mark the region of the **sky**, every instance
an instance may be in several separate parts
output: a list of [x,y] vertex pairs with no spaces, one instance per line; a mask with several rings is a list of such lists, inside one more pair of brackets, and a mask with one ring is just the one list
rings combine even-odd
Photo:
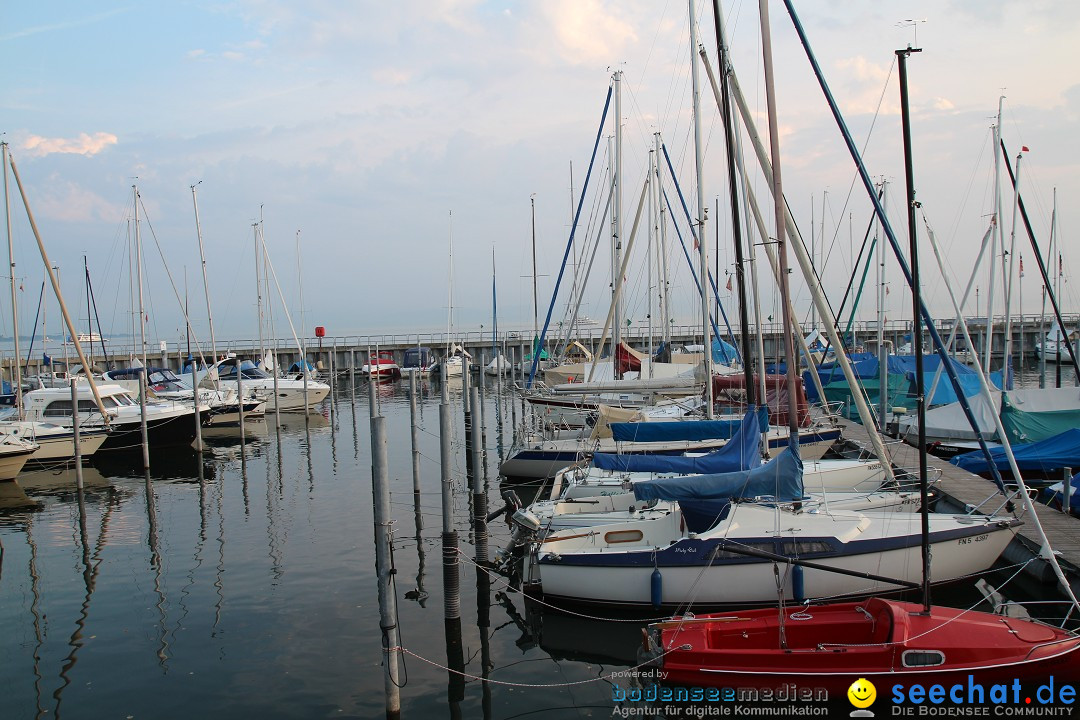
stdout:
[[[230,0],[92,4],[62,1],[9,4],[0,31],[0,131],[11,150],[40,232],[78,323],[87,322],[84,255],[103,332],[131,332],[133,184],[138,186],[148,335],[173,342],[184,335],[180,298],[187,295],[194,332],[208,336],[191,185],[195,185],[216,335],[239,340],[258,335],[254,224],[258,221],[279,287],[262,291],[279,336],[291,334],[283,308],[306,336],[319,324],[335,337],[445,331],[452,294],[454,332],[491,328],[493,274],[500,328],[532,327],[532,208],[535,202],[536,275],[542,323],[569,239],[574,207],[582,197],[574,251],[582,278],[596,237],[605,236],[584,292],[581,313],[602,323],[608,311],[611,276],[609,241],[599,217],[607,187],[612,114],[607,119],[588,187],[582,192],[612,72],[622,70],[622,225],[632,226],[655,132],[661,132],[691,209],[696,202],[687,2],[608,0],[369,2]],[[1078,223],[1080,76],[1080,4],[1038,0],[1021,2],[817,0],[795,4],[806,33],[875,182],[885,178],[891,224],[906,248],[905,193],[895,50],[914,45],[908,66],[915,190],[958,294],[968,283],[995,205],[991,127],[1003,94],[1001,132],[1012,158],[1026,145],[1020,187],[1044,253],[1057,189],[1057,235],[1064,240],[1064,310],[1080,311],[1074,280],[1080,261],[1069,240]],[[869,204],[782,2],[770,6],[783,189],[807,243],[813,245],[830,303],[839,307],[871,218]],[[712,262],[719,242],[721,303],[735,308],[724,282],[733,262],[722,125],[702,72],[703,180]],[[758,4],[722,2],[735,72],[766,143],[768,134]],[[10,184],[21,333],[30,333],[44,274],[15,182]],[[626,316],[636,327],[645,327],[658,272],[646,208],[626,276]],[[667,265],[673,316],[694,323],[694,284],[670,227]],[[1015,311],[1038,314],[1041,282],[1022,225],[1016,236],[1026,275],[1014,292]],[[933,266],[920,215],[926,294],[935,315],[952,315],[945,284]],[[910,303],[894,264],[886,264],[886,319],[911,318]],[[985,314],[991,272],[985,261],[976,277],[967,315]],[[715,66],[712,3],[697,3],[701,40]],[[773,236],[769,188],[756,170],[751,183]],[[1012,192],[1003,180],[1001,223],[1006,244],[1012,235]],[[773,282],[762,267],[764,315],[778,315]],[[806,320],[810,298],[796,271],[792,287],[798,314]],[[554,316],[563,317],[574,272],[567,269]],[[866,298],[856,317],[870,320],[877,308]],[[1000,264],[996,276],[997,313],[1002,303]],[[675,203],[680,233],[688,227]]]

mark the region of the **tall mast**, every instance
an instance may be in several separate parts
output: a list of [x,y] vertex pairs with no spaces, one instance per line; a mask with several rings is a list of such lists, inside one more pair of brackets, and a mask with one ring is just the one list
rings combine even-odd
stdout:
[[[536,244],[535,219],[535,194],[530,195],[531,217],[531,233],[532,255],[532,275],[533,297],[534,343],[538,343],[539,336],[538,319],[538,302],[537,279]],[[539,349],[534,346],[533,353],[539,353]]]
[[923,613],[929,615],[931,607],[930,584],[929,507],[925,418],[924,358],[923,353],[920,275],[918,256],[915,195],[911,151],[911,135],[906,61],[910,53],[922,51],[909,46],[905,49],[896,51],[898,62],[907,199],[907,216],[909,228],[910,258],[912,280],[913,312],[913,348],[916,366],[916,389],[918,433],[920,508],[922,531],[922,591]]
[[90,368],[87,368],[87,373],[92,372],[93,360],[93,315],[91,309],[90,279],[88,267],[87,257],[84,253],[84,269],[87,310],[87,315],[89,346],[89,360],[91,364]]
[[[1014,181],[1014,192],[1012,204],[1012,213],[1008,268],[1005,292],[1005,309],[1003,381],[1006,383],[1011,373],[1012,330],[1011,313],[1012,288],[1016,258],[1016,229],[1020,191],[1021,164],[1023,156],[1022,152],[1017,154]],[[1002,387],[1008,388],[1007,384]]]
[[[614,253],[612,287],[614,292],[621,279],[614,276],[622,266],[622,247],[621,228],[622,206],[622,176],[621,167],[622,163],[621,94],[622,70],[615,72],[613,78],[614,112],[614,139],[615,145],[613,159],[613,189],[614,195],[612,223]],[[623,310],[621,293],[616,293],[613,299],[614,304],[613,333],[612,337],[613,349],[613,359],[622,339]]]
[[716,38],[722,93],[722,106],[730,201],[732,217],[732,231],[736,263],[735,270],[739,296],[740,328],[746,395],[748,404],[755,404],[755,392],[751,354],[749,315],[747,304],[747,292],[742,242],[742,233],[737,180],[735,147],[733,127],[734,119],[731,110],[728,82],[728,66],[727,51],[722,25],[722,18],[719,7],[719,0],[714,0],[714,26]]
[[[656,237],[654,211],[655,207],[653,190],[650,186],[648,198],[649,217],[647,261],[647,295],[648,303],[647,308],[648,330],[649,377],[653,377],[653,359],[655,354],[654,339],[653,314],[653,251]],[[650,149],[649,154],[649,166],[648,181],[651,185],[655,172],[656,156],[654,150]]]
[[19,418],[23,418],[21,372],[21,361],[17,307],[16,278],[16,265],[14,257],[12,227],[10,211],[10,201],[8,183],[8,144],[4,141],[0,146],[0,157],[2,157],[3,187],[10,270],[10,287],[15,361],[13,371],[13,380],[15,396],[15,405]]
[[[306,338],[305,301],[304,303],[303,282],[301,244],[301,230],[298,229],[295,234],[297,263],[299,296],[300,310],[300,336]],[[304,372],[307,373],[306,363],[307,357],[304,358],[305,363]]]
[[759,0],[759,7],[766,92],[772,173],[779,284],[781,295],[783,344],[785,360],[787,368],[786,383],[789,404],[788,411],[790,442],[797,446],[799,425],[796,386],[795,359],[791,331],[790,293],[789,289],[786,232],[783,191],[782,187],[777,114],[774,84],[771,39],[768,8],[768,0]]
[[145,315],[143,285],[143,267],[141,239],[140,235],[138,210],[139,202],[139,194],[136,185],[132,185],[135,209],[134,210],[134,231],[136,254],[136,271],[139,312],[139,323],[142,367],[146,368],[147,364],[145,328]]
[[708,295],[709,276],[708,251],[705,235],[706,211],[703,181],[703,153],[700,116],[700,88],[698,64],[695,55],[699,46],[695,8],[695,0],[688,0],[691,49],[692,91],[697,199],[696,238],[698,242],[701,285],[701,303],[704,357],[706,408],[706,416],[710,419],[714,417],[712,378],[712,344]]
[[[570,294],[571,300],[577,296],[578,276],[578,265],[579,259],[576,247],[576,236],[574,218],[574,212],[575,206],[574,199],[573,160],[569,160],[569,175],[570,179],[569,192],[570,233],[572,238],[572,256],[573,260],[571,289]],[[567,344],[573,333],[573,322],[567,329]]]
[[[262,297],[262,276],[260,266],[260,261],[259,222],[252,223],[255,257],[255,274],[256,282],[257,304],[258,343],[260,358],[256,358],[256,366],[264,353],[263,324]],[[240,361],[238,358],[237,363],[237,371],[239,377],[240,369]]]
[[659,251],[661,275],[660,316],[663,327],[662,332],[662,338],[666,348],[670,348],[670,332],[668,290],[666,222],[666,204],[664,200],[663,175],[660,171],[659,160],[662,144],[660,133],[654,132],[655,150],[657,161],[655,167],[656,190],[659,213],[658,219],[660,243]]
[[993,127],[993,144],[995,148],[993,202],[993,214],[994,232],[989,259],[989,285],[987,295],[987,308],[983,366],[986,373],[990,372],[993,332],[993,315],[997,249],[1003,247],[1001,228],[1000,162],[1000,154],[997,150],[1001,143],[1000,135],[1002,108],[1004,96],[999,96],[999,103],[996,121]]
[[453,233],[452,210],[449,210],[449,269],[448,292],[448,321],[447,326],[446,349],[445,355],[449,358],[451,346],[451,335],[453,323],[453,279],[454,275],[453,254]]
[[216,340],[212,315],[207,274],[207,269],[204,246],[197,200],[196,186],[202,182],[201,179],[199,182],[191,186],[197,233],[198,244],[200,256],[202,276],[204,287],[204,293],[211,339],[211,362],[217,361],[216,344]]
[[[876,245],[878,272],[877,313],[877,338],[879,369],[879,397],[880,405],[878,421],[880,430],[885,431],[887,422],[888,399],[887,386],[887,354],[885,344],[884,322],[885,318],[886,285],[885,244],[880,236],[880,219],[875,219],[875,236],[874,241]],[[880,188],[883,208],[887,201],[886,189],[887,181],[882,177]]]

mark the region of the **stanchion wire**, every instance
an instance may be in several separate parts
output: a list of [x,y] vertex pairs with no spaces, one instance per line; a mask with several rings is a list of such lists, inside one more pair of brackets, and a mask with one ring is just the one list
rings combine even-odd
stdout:
[[[636,623],[644,623],[664,621],[672,619],[670,615],[650,618],[615,618],[596,616],[573,611],[544,601],[536,598],[528,598],[533,602],[559,612],[587,619],[611,622]],[[459,549],[455,550],[465,561],[488,574],[501,582],[504,590],[524,596],[521,590],[512,586],[501,576],[493,575],[491,570],[477,563],[466,555]]]
[[627,670],[615,671],[609,674],[583,680],[558,683],[524,683],[496,680],[475,675],[454,669],[424,657],[402,646],[392,648],[447,672],[453,673],[467,679],[509,687],[530,688],[553,688],[579,686],[602,681],[611,682],[616,678],[614,672],[624,673],[638,670],[650,664],[672,652],[691,649],[691,645],[683,645],[663,652],[653,659],[628,668]]

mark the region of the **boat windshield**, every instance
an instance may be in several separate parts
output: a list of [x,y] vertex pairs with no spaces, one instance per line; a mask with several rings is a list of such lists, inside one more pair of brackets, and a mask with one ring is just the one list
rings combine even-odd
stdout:
[[[244,361],[241,367],[242,375],[242,379],[249,379],[253,380],[266,379],[270,377],[267,373],[258,368],[252,363],[248,361]],[[218,371],[218,376],[220,380],[236,379],[236,364],[219,366]]]

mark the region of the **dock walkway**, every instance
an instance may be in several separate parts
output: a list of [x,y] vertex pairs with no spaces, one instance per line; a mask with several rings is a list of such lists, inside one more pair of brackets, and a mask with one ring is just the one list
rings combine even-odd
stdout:
[[[960,512],[972,505],[988,513],[1002,506],[1000,495],[993,497],[997,491],[993,482],[963,470],[945,460],[930,455],[928,465],[941,473],[936,490],[947,507]],[[1038,517],[1062,568],[1076,593],[1080,593],[1080,520],[1036,501],[1035,507]],[[1040,543],[1032,523],[1025,523],[1003,555],[1008,562],[1024,562],[1037,555]],[[905,468],[918,468],[918,453],[914,447],[898,441],[889,444],[895,464]],[[1043,582],[1052,583],[1057,581],[1046,561],[1038,560],[1028,565],[1028,574]],[[844,420],[843,436],[869,447],[869,437],[862,425]]]

